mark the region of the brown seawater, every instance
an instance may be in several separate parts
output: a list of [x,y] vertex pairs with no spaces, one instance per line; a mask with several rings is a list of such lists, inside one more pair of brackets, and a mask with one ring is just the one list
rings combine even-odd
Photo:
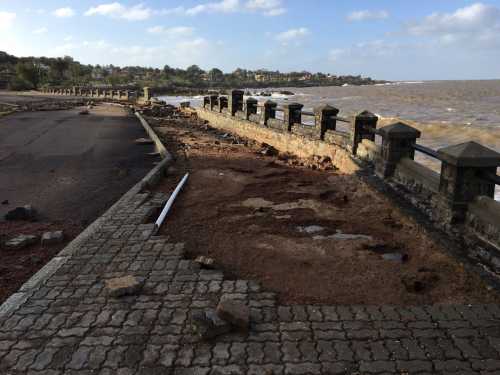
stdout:
[[[340,109],[340,116],[350,116],[364,110],[368,110],[380,116],[379,126],[384,126],[396,121],[402,121],[421,130],[422,136],[417,142],[435,149],[472,140],[500,152],[500,80],[489,80],[485,81],[444,81],[404,82],[386,85],[333,87],[285,88],[295,94],[290,96],[274,94],[271,98],[279,103],[296,102],[304,104],[304,110],[311,110],[319,104],[330,104]],[[417,152],[416,160],[425,164],[435,170],[440,171],[440,162]],[[167,102],[175,103],[183,99],[191,100],[194,105],[200,105],[202,97],[186,98],[164,97]],[[270,98],[253,95],[261,102]],[[338,130],[346,130],[346,125],[339,123]],[[282,89],[276,88],[264,91],[279,91]],[[265,90],[248,90],[252,92],[259,92]],[[500,195],[497,190],[497,200]]]

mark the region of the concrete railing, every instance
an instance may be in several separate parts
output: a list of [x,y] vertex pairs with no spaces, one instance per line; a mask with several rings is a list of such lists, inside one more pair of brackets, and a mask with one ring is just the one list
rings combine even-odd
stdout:
[[[377,129],[378,117],[367,110],[349,119],[339,117],[337,108],[327,105],[315,108],[313,112],[302,111],[303,105],[298,103],[288,103],[279,108],[277,103],[268,100],[260,105],[255,98],[245,98],[242,90],[233,90],[228,96],[212,95],[204,97],[202,110],[197,111],[201,117],[228,130],[232,128],[241,134],[271,144],[279,150],[294,153],[300,156],[330,156],[335,165],[346,172],[355,171],[354,164],[361,169],[369,169],[371,164],[377,176],[384,181],[443,229],[466,240],[470,247],[469,253],[487,263],[496,271],[500,271],[500,214],[492,215],[487,214],[500,208],[500,203],[494,200],[495,185],[499,183],[500,178],[495,173],[500,164],[500,154],[475,142],[468,142],[443,148],[435,151],[416,143],[421,134],[420,131],[404,123],[399,122]],[[436,172],[426,166],[415,161],[415,150],[441,161],[441,173]],[[348,131],[337,131],[337,121],[349,122]],[[315,117],[312,124],[303,124],[303,116]],[[375,143],[375,135],[381,136],[381,145]],[[284,113],[279,120],[275,114],[280,111]]]
[[125,90],[110,88],[79,87],[75,86],[71,88],[42,88],[40,91],[45,94],[75,96],[82,97],[107,99],[109,100],[130,102],[149,103],[152,97],[152,90],[148,87],[144,87],[142,91],[130,90]]

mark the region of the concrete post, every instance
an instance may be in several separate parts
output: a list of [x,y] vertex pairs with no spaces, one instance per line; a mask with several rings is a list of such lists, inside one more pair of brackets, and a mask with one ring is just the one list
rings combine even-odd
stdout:
[[352,152],[355,156],[357,154],[357,150],[359,143],[361,143],[363,139],[367,139],[375,142],[375,133],[374,133],[378,121],[378,117],[374,114],[368,111],[363,111],[356,116],[352,124],[352,130],[351,134],[353,143],[352,144]]
[[213,111],[214,109],[218,104],[218,95],[210,95],[210,110]]
[[234,116],[237,111],[243,111],[243,100],[244,92],[240,90],[231,90],[231,92],[229,96],[229,101],[228,106],[231,116]]
[[380,134],[382,138],[381,161],[376,164],[376,173],[383,178],[391,177],[394,173],[397,163],[403,158],[407,158],[414,159],[414,150],[413,146],[416,142],[416,139],[420,137],[421,133],[416,129],[409,126],[403,123],[398,122],[379,129]]
[[487,196],[494,199],[495,187],[495,183],[487,179],[484,175],[489,174],[496,175],[497,167],[500,166],[500,154],[475,142],[467,142],[462,144],[446,147],[438,150],[439,157],[442,162],[439,189],[442,207],[448,210],[449,215],[446,220],[451,223],[455,223],[464,221],[466,214],[468,203],[472,202],[477,196]]
[[225,108],[228,108],[228,98],[224,96],[220,96],[219,98],[218,105],[218,112],[221,113],[222,113]]
[[301,114],[303,106],[302,104],[296,103],[290,103],[283,105],[284,115],[284,121],[288,131],[291,132],[293,124],[297,123],[300,124],[301,122]]
[[250,119],[250,115],[253,114],[257,114],[257,106],[258,102],[255,98],[249,97],[251,98],[247,98],[245,104],[245,117],[248,121]]
[[322,105],[314,108],[315,118],[315,127],[318,134],[319,139],[324,140],[324,136],[327,130],[336,130],[336,120],[334,117],[339,113],[339,109],[329,105]]
[[148,87],[144,87],[143,89],[144,97],[144,101],[150,101],[152,96],[152,93],[150,88]]
[[276,118],[276,111],[277,103],[276,103],[272,101],[268,100],[262,105],[264,106],[262,112],[262,124],[267,127],[268,120]]

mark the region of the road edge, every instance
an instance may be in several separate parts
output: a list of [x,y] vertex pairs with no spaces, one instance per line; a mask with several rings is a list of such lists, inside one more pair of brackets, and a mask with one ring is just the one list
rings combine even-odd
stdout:
[[173,160],[172,156],[167,150],[156,133],[138,111],[134,113],[148,135],[153,141],[158,151],[163,158],[161,162],[148,172],[148,174],[144,177],[122,196],[102,215],[95,220],[87,227],[62,250],[27,281],[14,293],[5,300],[0,306],[0,318],[10,315],[22,305],[32,294],[37,288],[47,280],[62,266],[71,258],[79,246],[96,233],[98,229],[107,218],[113,215],[119,206],[144,189],[153,186],[158,183],[162,176],[165,175],[166,169]]

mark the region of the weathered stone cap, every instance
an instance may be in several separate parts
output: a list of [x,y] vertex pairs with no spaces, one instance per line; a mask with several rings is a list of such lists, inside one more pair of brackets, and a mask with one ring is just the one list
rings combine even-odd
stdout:
[[496,167],[500,166],[500,154],[474,141],[467,142],[439,149],[437,152],[441,160],[453,165],[461,167]]
[[232,95],[244,95],[244,91],[239,89],[234,89],[230,91]]
[[249,103],[249,102],[252,103],[257,103],[258,101],[258,100],[252,97],[250,97],[246,99],[246,102]]
[[420,131],[402,122],[398,122],[393,124],[383,127],[379,129],[379,134],[385,137],[391,138],[408,139],[412,139],[419,138],[421,134]]
[[335,115],[339,113],[340,111],[340,110],[328,104],[324,104],[316,107],[314,107],[314,112],[318,113],[319,112],[325,112],[335,114]]
[[364,110],[356,115],[356,117],[363,117],[374,118],[378,119],[378,116],[371,112],[367,110]]

